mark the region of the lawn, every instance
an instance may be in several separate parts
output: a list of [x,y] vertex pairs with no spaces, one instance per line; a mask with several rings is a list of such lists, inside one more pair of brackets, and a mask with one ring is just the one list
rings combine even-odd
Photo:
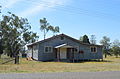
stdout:
[[26,73],[41,72],[89,72],[104,71],[120,71],[120,58],[111,57],[107,57],[109,58],[104,59],[103,63],[101,60],[101,62],[91,61],[87,62],[89,61],[84,62],[74,63],[58,62],[44,62],[32,61],[28,61],[24,58],[21,58],[20,60],[20,64],[17,65],[9,63],[5,64],[0,64],[0,73],[12,73],[10,72],[14,73],[13,72],[17,73],[15,72],[20,73]]

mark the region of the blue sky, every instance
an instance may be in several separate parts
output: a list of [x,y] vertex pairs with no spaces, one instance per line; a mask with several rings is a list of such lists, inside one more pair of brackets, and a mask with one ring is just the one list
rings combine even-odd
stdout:
[[[32,30],[35,32],[37,32],[40,37],[39,41],[40,40],[43,39],[43,33],[39,30],[40,26],[39,20],[44,17],[46,17],[49,23],[54,26],[59,26],[61,32],[59,33],[64,33],[73,37],[77,39],[79,39],[80,36],[87,35],[90,37],[91,35],[95,35],[97,39],[96,39],[98,44],[100,40],[101,40],[103,36],[107,36],[110,37],[111,41],[115,40],[116,39],[120,40],[120,0],[0,0],[0,4],[2,5],[2,12],[5,13],[8,11],[9,11],[17,15],[22,17],[27,18],[32,26]],[[53,36],[52,35],[52,33],[48,32],[47,37]]]

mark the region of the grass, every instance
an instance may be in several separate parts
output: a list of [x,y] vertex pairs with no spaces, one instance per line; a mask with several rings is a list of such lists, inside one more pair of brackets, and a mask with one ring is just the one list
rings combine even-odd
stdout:
[[31,61],[27,61],[25,58],[21,58],[20,60],[20,64],[16,65],[11,63],[3,64],[0,65],[0,73],[12,73],[10,72],[15,73],[27,73],[42,72],[89,72],[104,71],[120,71],[120,58],[110,57],[109,56],[106,60],[105,58],[103,62],[89,61],[90,62],[85,61],[87,62],[74,63],[58,62],[45,62]]

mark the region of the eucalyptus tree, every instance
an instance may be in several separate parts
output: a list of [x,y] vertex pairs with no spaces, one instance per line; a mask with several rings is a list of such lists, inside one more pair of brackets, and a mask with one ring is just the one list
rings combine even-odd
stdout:
[[113,41],[111,48],[113,56],[114,54],[116,57],[120,56],[120,44],[119,40],[114,40],[114,43]]
[[83,42],[81,41],[83,41],[83,36],[80,36],[79,41]]
[[37,33],[32,33],[34,32],[30,31],[28,32],[27,32],[23,34],[23,38],[26,44],[36,42],[34,41],[38,40],[39,36],[37,36]]
[[[35,34],[37,33],[32,33],[32,32],[29,34],[31,27],[29,24],[28,20],[25,18],[21,18],[17,16],[16,15],[9,12],[8,11],[8,15],[3,15],[3,18],[0,24],[1,25],[2,33],[3,41],[4,39],[3,44],[5,49],[4,49],[6,54],[11,57],[15,57],[15,64],[20,63],[16,60],[18,60],[18,57],[19,53],[28,42],[29,41],[34,39],[35,42],[36,38],[37,38],[39,37]],[[28,37],[25,36],[25,34],[28,34]],[[27,39],[28,38],[30,39]]]
[[110,38],[106,36],[103,36],[102,40],[100,42],[103,46],[103,52],[105,55],[105,59],[109,53],[110,45]]
[[[3,54],[3,50],[2,39],[2,35],[1,22],[1,18],[0,21],[0,59],[2,54]],[[0,18],[1,16],[1,10],[2,6],[0,6]]]
[[42,18],[44,19],[40,19],[40,30],[44,32],[44,40],[46,36],[46,35],[48,32],[49,31],[53,32],[53,35],[60,32],[60,30],[59,26],[53,27],[55,26],[50,25],[50,23],[48,23],[46,18]]
[[91,35],[90,42],[92,44],[96,44],[96,39],[95,35]]
[[60,32],[60,30],[59,26],[53,27],[55,26],[49,26],[48,29],[53,32],[53,36],[54,35]]
[[60,31],[60,30],[59,26],[58,26],[54,27],[53,33],[54,32],[55,33],[59,33]]
[[45,18],[41,19],[40,20],[40,30],[44,32],[44,40],[46,36],[46,35],[49,30],[49,28],[47,28],[51,25],[47,22],[47,19]]

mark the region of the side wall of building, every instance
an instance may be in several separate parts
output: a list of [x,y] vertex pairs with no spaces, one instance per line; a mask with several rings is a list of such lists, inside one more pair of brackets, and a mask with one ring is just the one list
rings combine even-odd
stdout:
[[[67,44],[71,46],[76,47],[78,49],[78,52],[76,52],[74,53],[74,57],[76,60],[85,59],[102,59],[102,47],[97,47],[97,52],[96,53],[92,53],[90,50],[90,46],[88,45],[84,45],[77,42],[66,37],[64,37],[64,41],[63,39],[62,41],[60,36],[58,37],[57,37],[51,40],[41,43],[39,43],[39,47],[38,50],[39,48],[38,53],[38,60],[41,61],[55,60],[56,58],[55,59],[54,47],[58,46],[62,44]],[[52,47],[53,52],[51,52],[45,53],[45,47],[48,46]],[[85,53],[80,53],[79,51],[82,51]],[[35,57],[37,54],[36,52],[36,54]]]
[[35,44],[35,45],[28,47],[28,52],[27,56],[30,57],[31,57],[36,60],[38,60],[38,54],[39,48],[39,44]]

